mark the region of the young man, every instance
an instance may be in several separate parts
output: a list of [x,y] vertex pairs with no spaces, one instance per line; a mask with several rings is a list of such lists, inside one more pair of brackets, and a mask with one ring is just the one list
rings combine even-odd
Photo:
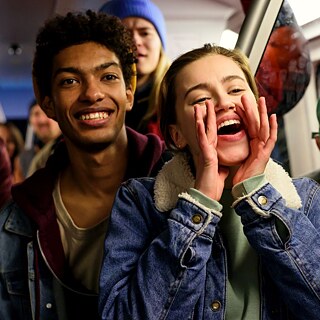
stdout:
[[135,83],[134,66],[136,48],[131,35],[118,18],[89,11],[85,13],[69,13],[65,16],[58,16],[47,22],[37,35],[36,50],[33,65],[34,88],[38,102],[47,115],[58,122],[64,137],[45,166],[12,190],[13,202],[0,213],[1,242],[0,251],[6,259],[0,259],[0,319],[98,319],[97,308],[98,281],[103,253],[103,242],[113,201],[119,185],[127,178],[150,175],[157,164],[162,161],[163,142],[155,135],[144,136],[124,126],[125,113],[132,108]]

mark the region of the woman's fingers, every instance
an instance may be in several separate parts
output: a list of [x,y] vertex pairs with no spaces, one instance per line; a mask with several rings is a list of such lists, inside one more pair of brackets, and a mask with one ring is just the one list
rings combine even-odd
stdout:
[[257,116],[257,105],[255,104],[253,105],[252,101],[246,94],[241,97],[241,101],[244,109],[244,115],[243,119],[247,128],[248,134],[249,134],[249,138],[252,139],[256,138],[259,134],[260,125],[259,116]]
[[194,111],[195,123],[196,131],[198,142],[200,146],[201,147],[206,139],[205,126],[204,121],[203,123],[203,118],[200,105],[195,105],[194,107]]
[[275,144],[277,140],[278,126],[277,122],[277,118],[276,114],[272,114],[269,119],[270,127],[270,135],[267,143],[269,148],[269,143],[271,148],[273,149]]
[[258,101],[258,107],[260,119],[259,139],[265,143],[266,143],[269,138],[270,134],[270,127],[265,99],[264,97],[260,97]]
[[208,142],[209,144],[214,143],[216,146],[217,138],[217,130],[216,119],[216,115],[215,111],[214,106],[211,100],[206,100],[205,105],[206,103],[206,131]]

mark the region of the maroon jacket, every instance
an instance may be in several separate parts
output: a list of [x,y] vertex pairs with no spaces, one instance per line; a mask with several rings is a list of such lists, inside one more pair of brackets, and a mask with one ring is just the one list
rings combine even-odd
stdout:
[[[62,169],[68,165],[69,161],[68,151],[64,142],[62,141],[57,146],[54,152],[49,158],[45,168],[40,169],[19,185],[15,185],[12,189],[12,195],[13,199],[24,212],[33,222],[35,234],[38,233],[39,244],[43,253],[44,257],[40,255],[40,249],[36,254],[39,258],[45,260],[53,272],[67,287],[71,288],[79,293],[89,293],[86,289],[82,287],[74,281],[67,264],[65,258],[55,211],[52,193],[57,178]],[[125,179],[153,175],[153,170],[158,170],[163,163],[169,159],[165,151],[165,143],[157,136],[152,134],[144,135],[138,133],[127,127],[128,145],[129,145],[128,166]],[[77,305],[77,310],[81,304],[79,300],[79,294],[76,299],[72,299]],[[88,301],[86,297],[84,305]],[[92,319],[95,319],[92,314]]]
[[9,156],[7,152],[7,150],[3,140],[0,137],[0,208],[10,199],[11,195],[12,177],[11,170],[11,166]]

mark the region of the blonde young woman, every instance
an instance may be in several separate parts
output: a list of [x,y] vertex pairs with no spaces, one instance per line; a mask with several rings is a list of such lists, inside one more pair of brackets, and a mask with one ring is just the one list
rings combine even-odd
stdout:
[[157,111],[158,107],[158,100],[160,83],[164,75],[170,64],[170,61],[165,52],[166,46],[166,30],[165,21],[162,13],[158,7],[151,1],[147,0],[111,0],[104,4],[99,11],[119,17],[126,26],[132,31],[137,48],[137,86],[134,98],[134,104],[132,110],[126,114],[126,125],[136,130],[141,133],[147,133],[151,132],[161,136],[158,123]]
[[249,319],[260,320],[318,319],[320,312],[320,221],[319,217],[320,199],[320,186],[309,178],[291,179],[282,167],[270,158],[277,138],[277,121],[275,115],[268,116],[264,98],[258,98],[255,82],[246,58],[238,50],[229,50],[216,46],[206,45],[183,55],[173,62],[163,80],[160,105],[160,126],[166,144],[177,153],[172,160],[166,163],[155,178],[133,179],[122,185],[117,194],[111,216],[108,234],[105,240],[105,256],[100,278],[100,312],[103,319],[161,319],[172,320],[183,319],[220,320]]

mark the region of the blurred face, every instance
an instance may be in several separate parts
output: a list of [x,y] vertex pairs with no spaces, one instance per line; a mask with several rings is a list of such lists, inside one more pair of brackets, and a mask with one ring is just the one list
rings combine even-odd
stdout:
[[56,138],[60,133],[60,129],[57,122],[47,117],[45,113],[38,104],[31,108],[29,118],[30,125],[31,125],[35,134],[42,142],[46,143],[51,140]]
[[67,143],[71,143],[76,146],[88,150],[99,150],[113,143],[119,135],[119,131],[124,130],[124,120],[126,110],[130,110],[132,106],[133,97],[131,89],[126,88],[119,60],[115,54],[102,45],[92,42],[71,46],[59,52],[55,57],[53,63],[52,94],[51,98],[46,97],[43,106],[48,116],[57,120]]
[[172,127],[173,138],[176,131],[174,140],[179,142],[180,146],[188,145],[193,155],[199,154],[199,147],[196,137],[194,115],[194,104],[200,104],[203,108],[203,117],[206,118],[206,113],[205,100],[211,100],[216,114],[216,128],[218,136],[217,150],[220,165],[229,166],[238,165],[249,156],[249,143],[243,121],[237,112],[240,108],[244,110],[241,100],[242,95],[247,95],[257,117],[259,118],[256,100],[246,80],[244,73],[232,59],[221,55],[210,55],[191,63],[183,68],[179,73],[176,79],[176,88],[177,98],[176,102],[177,124]]
[[0,136],[4,142],[10,158],[12,158],[14,154],[15,150],[15,145],[12,137],[9,130],[6,126],[0,125]]
[[155,28],[151,22],[142,18],[134,17],[129,17],[122,20],[125,25],[132,31],[137,48],[137,60],[138,58],[137,67],[138,78],[145,78],[149,77],[152,72],[154,72],[158,64],[160,56],[160,51],[162,46],[160,38]]

